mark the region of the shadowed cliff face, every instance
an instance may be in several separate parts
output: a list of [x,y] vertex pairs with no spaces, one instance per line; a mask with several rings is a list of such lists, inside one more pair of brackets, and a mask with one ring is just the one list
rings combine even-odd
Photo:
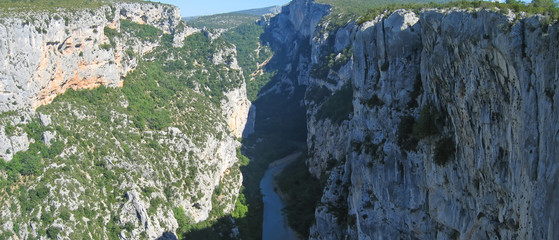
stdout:
[[[542,16],[526,18],[483,10],[472,12],[460,10],[428,10],[417,13],[401,10],[358,26],[350,24],[331,32],[320,31],[327,23],[311,28],[310,53],[297,53],[289,62],[290,69],[311,69],[310,73],[299,75],[299,82],[306,85],[308,168],[313,175],[327,180],[320,206],[316,210],[316,225],[312,228],[310,237],[317,239],[338,239],[348,234],[352,238],[388,238],[396,236],[426,239],[441,238],[556,238],[557,234],[553,227],[559,221],[556,217],[557,153],[554,147],[558,142],[556,91],[558,63],[557,24],[548,25]],[[284,12],[271,21],[270,27],[284,27],[287,31],[297,25],[279,24],[298,17],[300,12],[310,12],[317,5],[296,1],[307,9]],[[327,72],[312,72],[325,64]],[[290,45],[300,46],[304,39]],[[349,105],[335,103],[345,100]],[[308,19],[307,24],[317,24]]]

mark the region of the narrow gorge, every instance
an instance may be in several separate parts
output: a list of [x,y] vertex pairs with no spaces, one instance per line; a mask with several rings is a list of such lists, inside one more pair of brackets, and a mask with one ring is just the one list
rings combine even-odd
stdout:
[[266,176],[267,185],[274,181],[285,205],[284,213],[291,228],[303,239],[559,239],[559,179],[557,149],[559,143],[558,88],[559,80],[559,26],[554,13],[513,4],[478,2],[433,3],[374,6],[360,14],[348,13],[346,1],[296,0],[265,16],[226,14],[184,22],[177,6],[141,1],[78,1],[84,6],[34,7],[4,7],[0,14],[0,144],[0,168],[0,239],[268,239],[262,231],[265,206],[259,184],[271,162],[297,152],[303,153],[274,177]]

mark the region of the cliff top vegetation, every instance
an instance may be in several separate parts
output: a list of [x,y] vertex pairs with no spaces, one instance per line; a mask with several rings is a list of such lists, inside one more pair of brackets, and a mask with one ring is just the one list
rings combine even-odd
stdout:
[[528,4],[522,2],[517,0],[508,0],[504,3],[483,1],[471,1],[461,0],[463,1],[458,1],[443,3],[430,2],[428,3],[420,3],[418,2],[412,3],[392,4],[384,6],[369,8],[366,14],[359,18],[358,23],[369,21],[373,19],[380,14],[386,11],[393,11],[397,9],[408,9],[416,11],[423,9],[433,8],[440,9],[449,8],[476,9],[483,9],[499,11],[506,14],[510,11],[517,13],[524,12],[528,14],[528,15],[541,14],[549,16],[553,19],[559,19],[559,10],[557,2],[554,0],[535,0]]
[[339,11],[345,13],[351,13],[357,16],[361,16],[367,13],[368,9],[375,8],[384,8],[388,6],[394,5],[411,4],[424,4],[432,2],[437,3],[444,3],[451,2],[448,0],[416,0],[412,1],[408,0],[315,0],[316,4],[317,3],[327,4],[332,6],[334,11]]
[[4,10],[9,9],[16,9],[39,10],[53,10],[59,8],[78,9],[82,9],[95,8],[112,3],[119,2],[148,2],[150,1],[138,0],[0,0],[0,9]]
[[423,9],[433,8],[440,9],[448,8],[479,9],[487,9],[508,13],[509,9],[514,13],[524,12],[529,15],[540,14],[552,17],[550,19],[559,19],[559,8],[556,0],[534,0],[529,4],[516,0],[508,0],[504,3],[484,1],[471,1],[463,0],[459,1],[439,0],[434,1],[424,0],[418,0],[414,1],[408,0],[397,0],[393,1],[383,0],[317,0],[314,2],[331,5],[333,13],[323,19],[329,22],[328,26],[325,30],[329,31],[334,30],[341,26],[345,25],[351,21],[356,20],[358,24],[371,20],[382,13],[391,12],[398,9],[408,9],[416,11]]

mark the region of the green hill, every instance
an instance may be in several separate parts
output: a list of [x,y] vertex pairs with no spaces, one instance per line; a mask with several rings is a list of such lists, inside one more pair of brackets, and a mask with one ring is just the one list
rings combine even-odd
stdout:
[[253,23],[261,17],[257,15],[244,14],[240,13],[226,13],[224,14],[220,14],[207,16],[203,16],[199,17],[194,20],[186,22],[189,25],[198,28],[221,29],[231,29],[247,23]]

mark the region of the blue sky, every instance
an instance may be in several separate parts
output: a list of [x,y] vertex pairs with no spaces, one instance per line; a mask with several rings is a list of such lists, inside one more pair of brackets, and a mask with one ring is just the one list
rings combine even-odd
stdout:
[[177,6],[181,9],[181,13],[182,17],[191,16],[208,15],[228,12],[273,6],[277,5],[281,6],[288,3],[291,0],[153,0],[151,1],[171,4]]

